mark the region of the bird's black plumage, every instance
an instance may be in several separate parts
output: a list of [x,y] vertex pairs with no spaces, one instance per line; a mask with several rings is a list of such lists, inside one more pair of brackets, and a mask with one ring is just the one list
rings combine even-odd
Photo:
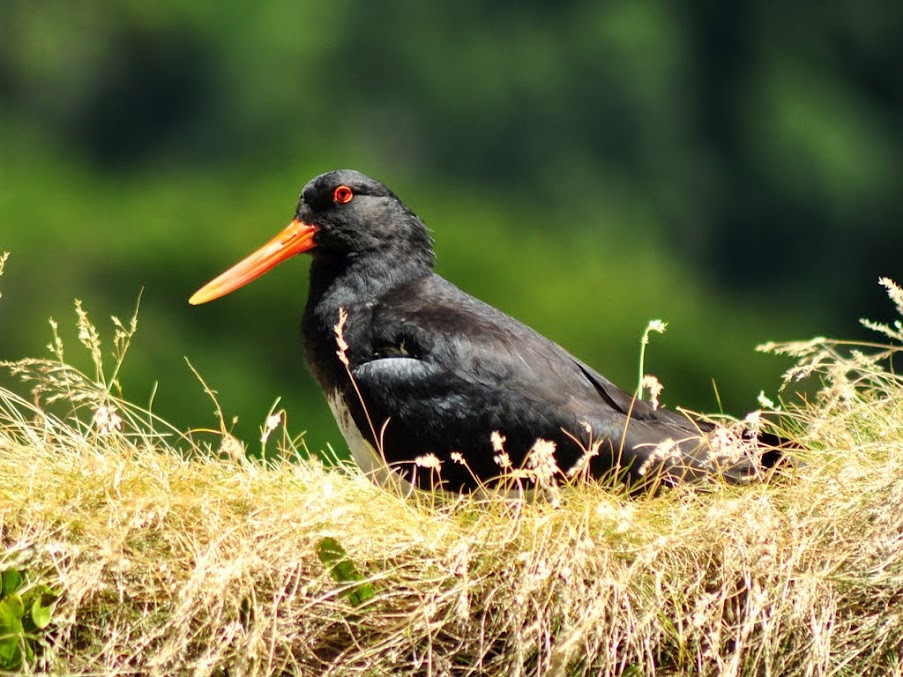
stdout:
[[[623,391],[555,343],[515,319],[465,293],[432,271],[434,257],[429,232],[419,218],[382,184],[358,172],[343,170],[320,175],[303,188],[294,221],[311,227],[310,288],[302,323],[304,354],[360,463],[361,437],[398,475],[423,488],[469,491],[483,483],[492,485],[502,472],[491,438],[494,431],[505,438],[504,447],[514,468],[521,467],[537,439],[553,442],[561,478],[584,459],[593,477],[609,475],[633,485],[690,480],[717,473],[735,481],[756,473],[758,464],[747,459],[719,465],[705,434],[710,428],[678,413],[654,408]],[[348,314],[341,330],[347,366],[339,359],[336,329],[341,312]],[[439,471],[416,464],[431,455],[441,463]],[[597,454],[588,460],[582,457],[595,442]]]

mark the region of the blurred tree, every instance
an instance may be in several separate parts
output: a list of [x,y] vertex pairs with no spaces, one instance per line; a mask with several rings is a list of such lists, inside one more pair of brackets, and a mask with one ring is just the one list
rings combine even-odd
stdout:
[[[74,294],[106,312],[124,313],[144,285],[143,331],[150,335],[135,362],[135,381],[177,383],[160,403],[186,424],[207,407],[179,393],[192,387],[178,356],[195,355],[246,420],[258,421],[275,393],[320,421],[328,416],[297,362],[297,322],[304,291],[297,268],[215,309],[189,312],[183,300],[199,284],[281,226],[303,181],[326,169],[351,165],[388,181],[437,231],[440,267],[457,283],[533,323],[626,385],[633,372],[633,342],[648,318],[666,313],[673,327],[652,360],[678,384],[672,400],[712,409],[711,375],[718,377],[727,408],[748,406],[751,390],[769,386],[749,350],[756,341],[801,332],[844,332],[860,314],[884,319],[890,312],[874,282],[879,274],[901,278],[903,141],[903,5],[849,0],[822,3],[692,2],[461,2],[452,4],[275,2],[214,7],[202,0],[167,3],[3,0],[0,8],[0,249],[12,249],[0,314],[0,357],[35,352],[49,311],[60,317]],[[267,344],[266,361],[250,347]]]

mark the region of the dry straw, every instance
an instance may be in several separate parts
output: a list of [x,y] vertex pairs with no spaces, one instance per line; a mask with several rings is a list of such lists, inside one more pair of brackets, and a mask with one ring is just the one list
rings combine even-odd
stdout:
[[[791,433],[807,446],[805,466],[777,482],[740,487],[679,488],[643,498],[627,498],[589,483],[569,487],[553,502],[491,497],[451,499],[419,494],[405,498],[372,486],[351,466],[316,461],[287,431],[288,422],[274,411],[261,429],[269,461],[247,460],[240,442],[221,430],[180,432],[122,399],[115,376],[136,324],[114,321],[113,367],[104,371],[100,335],[79,306],[79,337],[94,359],[96,372],[88,376],[67,365],[55,334],[51,357],[6,365],[28,385],[26,397],[0,389],[0,569],[14,567],[60,591],[51,624],[33,643],[37,653],[26,669],[89,674],[531,675],[684,674],[765,675],[902,674],[903,666],[903,386],[889,364],[899,347],[850,345],[825,339],[767,347],[798,359],[787,379],[807,375],[820,385],[810,399],[784,406]],[[375,592],[355,606],[347,592],[360,582],[333,577],[317,554],[323,538],[333,538]],[[899,343],[898,324],[874,326]],[[893,300],[900,306],[903,293],[888,281]]]

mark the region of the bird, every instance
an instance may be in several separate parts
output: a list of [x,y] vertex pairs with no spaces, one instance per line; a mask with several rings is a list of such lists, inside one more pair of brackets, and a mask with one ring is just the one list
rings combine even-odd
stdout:
[[745,433],[745,453],[725,453],[715,440],[714,425],[678,410],[657,407],[622,389],[556,343],[516,319],[466,293],[434,271],[433,236],[423,221],[384,184],[355,170],[334,170],[315,177],[303,187],[292,221],[271,240],[202,287],[188,300],[191,305],[206,303],[240,288],[289,258],[305,252],[311,255],[308,296],[301,323],[303,356],[322,391],[355,461],[374,482],[403,489],[465,493],[511,487],[528,490],[584,478],[640,492],[718,477],[731,484],[751,481],[776,464],[787,441],[769,434]]

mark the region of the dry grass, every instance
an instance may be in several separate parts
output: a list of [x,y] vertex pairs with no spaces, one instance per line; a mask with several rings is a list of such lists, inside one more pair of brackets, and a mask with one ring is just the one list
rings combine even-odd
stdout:
[[[267,426],[278,461],[248,461],[227,433],[179,432],[118,398],[115,374],[134,326],[117,322],[113,369],[86,376],[65,365],[61,355],[12,365],[36,393],[33,402],[0,390],[0,569],[16,566],[62,593],[31,669],[98,674],[629,674],[821,675],[826,674],[903,674],[903,386],[887,365],[896,349],[855,347],[824,340],[775,348],[794,353],[802,371],[823,384],[818,395],[788,412],[798,436],[810,447],[806,466],[784,481],[743,487],[684,488],[633,500],[587,485],[565,491],[559,506],[500,498],[447,500],[421,495],[405,499],[372,486],[352,467],[327,468],[300,451],[276,418]],[[374,587],[375,596],[354,607],[346,595],[318,558],[318,542],[332,536]],[[81,340],[98,359],[101,342],[83,315]],[[894,341],[903,340],[898,327],[885,327]]]

